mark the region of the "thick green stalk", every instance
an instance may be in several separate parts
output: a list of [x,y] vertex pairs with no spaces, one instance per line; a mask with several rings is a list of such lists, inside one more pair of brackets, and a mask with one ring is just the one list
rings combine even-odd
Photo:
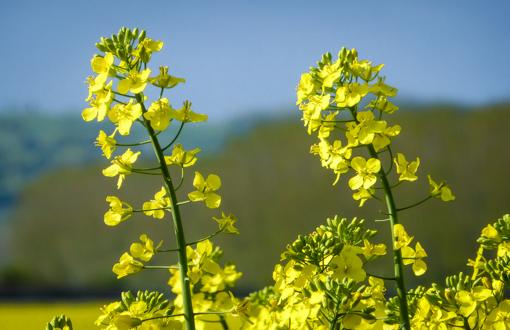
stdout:
[[[395,243],[394,226],[399,223],[398,220],[397,210],[391,188],[386,174],[382,166],[379,174],[385,195],[385,200],[389,218],[392,241],[392,244],[395,281],[397,285],[397,294],[399,298],[402,327],[407,330],[411,330],[409,315],[409,311],[407,297],[407,292],[405,286],[403,267],[403,261],[401,251],[400,249],[396,250],[393,247]],[[378,154],[371,143],[367,147],[371,157],[374,158],[379,159]],[[351,113],[356,121],[356,111],[351,108]]]
[[[397,293],[400,303],[400,311],[403,328],[409,330],[411,329],[409,317],[409,312],[407,298],[407,292],[405,286],[401,249],[397,250],[393,249],[394,254],[393,258],[395,279],[397,286]],[[388,181],[387,176],[383,168],[381,168],[379,174],[383,187],[385,195],[385,200],[390,221],[392,244],[395,245],[394,226],[399,223],[394,199],[390,185]],[[369,152],[371,157],[379,159],[377,153],[372,145],[368,145]]]
[[[184,316],[186,320],[186,330],[195,330],[195,325],[190,286],[190,281],[188,275],[188,269],[186,251],[186,244],[179,207],[176,194],[173,183],[164,158],[163,150],[155,133],[150,124],[150,122],[143,118],[145,125],[150,137],[157,158],[160,165],[167,192],[168,192],[172,206],[171,211],[173,221],[173,225],[178,247],[178,259],[183,300]],[[143,114],[147,111],[143,103],[143,99],[140,94],[137,94],[137,101],[141,104]]]

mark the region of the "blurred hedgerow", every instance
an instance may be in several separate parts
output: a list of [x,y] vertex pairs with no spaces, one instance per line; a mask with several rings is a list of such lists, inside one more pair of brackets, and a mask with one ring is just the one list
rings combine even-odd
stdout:
[[[315,134],[319,140],[309,150],[319,157],[322,167],[332,171],[334,186],[347,176],[347,183],[360,207],[369,201],[384,204],[384,219],[373,219],[389,223],[392,246],[375,241],[377,232],[368,228],[365,220],[355,218],[350,220],[335,215],[311,233],[298,238],[287,246],[273,272],[274,284],[243,298],[236,298],[231,291],[241,274],[233,264],[220,265],[221,250],[210,239],[221,233],[238,234],[235,216],[221,211],[211,218],[219,224],[217,231],[197,241],[186,241],[179,208],[202,202],[209,209],[219,209],[221,181],[217,175],[195,172],[187,200],[179,201],[175,192],[185,186],[185,170],[196,163],[199,149],[186,150],[177,141],[185,125],[206,120],[207,116],[194,112],[187,100],[176,110],[164,93],[182,83],[184,79],[170,75],[167,67],[161,67],[156,75],[148,65],[153,53],[162,50],[163,43],[147,37],[144,31],[122,28],[118,34],[100,40],[97,46],[100,53],[92,58],[91,66],[96,76],[88,77],[90,107],[81,113],[85,121],[109,119],[115,126],[113,132],[100,131],[95,141],[111,164],[103,170],[103,175],[117,178],[117,188],[121,188],[129,174],[161,176],[162,186],[155,188],[154,197],[137,207],[112,195],[105,198],[109,206],[103,220],[107,226],[121,225],[137,212],[160,221],[169,221],[173,225],[176,247],[167,242],[156,243],[146,234],[141,234],[112,268],[118,279],[147,270],[168,271],[171,295],[146,291],[122,293],[120,300],[104,306],[95,324],[102,329],[355,329],[510,329],[510,214],[483,228],[479,241],[480,246],[473,260],[468,260],[469,272],[446,277],[445,283],[408,289],[403,270],[408,266],[417,277],[427,272],[426,249],[407,230],[401,219],[401,214],[434,198],[448,203],[456,198],[446,182],[427,176],[429,188],[422,199],[408,205],[399,205],[396,198],[400,185],[419,181],[420,158],[393,151],[391,144],[403,129],[397,124],[390,124],[385,118],[399,109],[391,100],[397,93],[397,89],[387,84],[380,72],[383,66],[359,58],[356,50],[342,49],[335,58],[327,52],[315,66],[301,76],[297,89],[297,102],[308,134]],[[392,254],[391,275],[367,273],[367,265],[386,254]],[[136,165],[141,155],[140,146],[151,144],[158,162],[154,166],[143,168]],[[133,125],[139,125],[148,133],[145,141],[120,141],[129,135]],[[62,315],[49,322],[46,329],[72,329],[71,320]],[[157,253],[175,255],[169,265],[152,265],[151,260]],[[176,132],[172,140],[162,143],[160,133],[173,126]],[[160,95],[151,102],[146,90],[154,87]],[[168,170],[173,167],[179,169],[181,175],[175,179]],[[389,284],[397,294],[391,297],[387,290]]]

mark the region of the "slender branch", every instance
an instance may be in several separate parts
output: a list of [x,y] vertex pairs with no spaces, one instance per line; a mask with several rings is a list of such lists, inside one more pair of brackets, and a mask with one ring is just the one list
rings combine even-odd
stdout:
[[148,265],[144,265],[143,268],[146,269],[167,269],[165,270],[172,269],[179,269],[179,267],[177,266],[166,266],[152,265],[154,266]]
[[165,207],[161,208],[145,209],[139,209],[133,210],[131,211],[135,213],[138,212],[155,211],[162,210],[170,210],[173,208],[171,207]]
[[[153,142],[149,139],[150,140],[145,140],[140,142],[134,143],[118,143],[114,144],[117,146],[124,147],[136,146],[139,146],[152,143]],[[155,133],[156,136],[160,134],[162,132],[160,131],[159,131]]]
[[214,237],[221,233],[223,230],[224,229],[220,229],[214,233],[209,235],[205,237],[185,244],[189,246],[193,245],[197,245],[196,244]]
[[185,121],[181,122],[180,126],[176,134],[173,139],[172,139],[170,143],[169,143],[163,148],[162,149],[163,151],[167,150],[170,146],[172,146],[180,135],[184,126],[185,122],[183,122]]
[[407,206],[400,208],[395,209],[398,211],[401,211],[409,209],[419,205],[426,202],[434,196],[430,195],[425,198],[417,202]]
[[136,98],[135,96],[124,94],[117,92],[113,90],[111,90],[113,94],[125,97],[132,98]]
[[168,252],[176,252],[180,250],[177,248],[173,248],[175,249],[169,249],[163,250],[157,249],[156,252],[163,252],[161,253]]
[[394,277],[388,277],[372,274],[367,272],[366,274],[372,277],[373,277],[385,280],[392,281],[396,281],[396,278]]
[[178,191],[181,187],[184,181],[184,167],[181,167],[181,179],[179,183],[175,188],[176,191]]

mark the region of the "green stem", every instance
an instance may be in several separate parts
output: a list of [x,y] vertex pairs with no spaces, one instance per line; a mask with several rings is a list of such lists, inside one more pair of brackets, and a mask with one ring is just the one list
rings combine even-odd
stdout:
[[[177,197],[169,171],[164,158],[163,150],[156,135],[149,122],[142,116],[145,123],[145,126],[149,134],[156,155],[160,165],[163,177],[172,205],[171,214],[172,212],[173,225],[179,251],[178,252],[178,259],[180,274],[180,278],[182,289],[184,318],[186,319],[186,330],[195,330],[195,325],[190,285],[190,280],[188,276],[188,269],[186,251],[186,244]],[[147,111],[143,102],[143,98],[141,94],[137,94],[136,97],[142,108],[143,114]]]
[[[393,249],[394,254],[393,257],[395,280],[397,287],[397,294],[399,298],[401,322],[402,322],[402,329],[411,330],[407,297],[407,292],[405,286],[403,267],[403,261],[401,251],[400,249],[397,250]],[[382,166],[379,174],[385,195],[385,200],[388,212],[393,247],[395,244],[394,226],[399,223],[398,219],[397,210],[391,187],[388,180],[387,175]],[[372,144],[368,144],[367,147],[371,157],[379,160],[379,157]],[[356,110],[351,108],[350,110],[353,117],[356,118]]]
[[[404,277],[402,256],[400,248],[397,250],[393,249],[394,253],[393,262],[394,260],[394,268],[395,280],[397,284],[397,294],[399,298],[401,319],[402,323],[404,329],[409,330],[411,329],[409,317],[409,311],[406,292]],[[388,181],[387,176],[382,167],[379,173],[385,194],[385,199],[390,221],[391,232],[393,247],[395,243],[394,226],[399,223],[394,199],[390,185]],[[372,144],[368,146],[371,157],[378,159],[378,156]]]

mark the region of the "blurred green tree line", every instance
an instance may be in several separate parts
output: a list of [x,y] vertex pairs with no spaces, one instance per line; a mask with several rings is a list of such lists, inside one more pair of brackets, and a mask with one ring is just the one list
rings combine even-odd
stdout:
[[[270,283],[272,270],[286,244],[294,240],[298,234],[305,234],[335,214],[347,217],[364,217],[371,228],[383,230],[388,226],[372,221],[384,217],[380,212],[385,207],[374,200],[361,209],[352,199],[344,176],[335,187],[332,174],[321,167],[318,158],[309,154],[309,145],[315,142],[302,128],[296,114],[283,119],[261,122],[254,127],[229,135],[231,125],[212,126],[215,133],[203,133],[207,125],[193,132],[189,147],[203,147],[199,142],[209,143],[214,137],[228,143],[200,159],[197,165],[198,169],[206,168],[222,177],[223,183],[220,193],[224,198],[223,210],[236,214],[241,236],[221,236],[217,242],[225,250],[225,260],[234,261],[245,274],[239,285],[247,291]],[[401,207],[423,198],[428,190],[426,174],[431,173],[437,179],[447,179],[458,199],[448,205],[434,200],[402,214],[401,220],[424,246],[428,253],[429,272],[424,276],[413,280],[418,283],[438,280],[447,274],[465,269],[466,259],[474,257],[475,239],[483,225],[510,211],[510,151],[508,147],[510,127],[510,103],[470,109],[446,105],[403,107],[391,123],[399,123],[403,128],[401,135],[395,139],[396,148],[412,158],[421,157],[419,188],[406,189],[405,184],[398,188],[396,198]],[[151,218],[135,216],[114,230],[105,226],[102,217],[107,208],[105,195],[114,194],[137,205],[151,198],[159,188],[159,182],[131,175],[121,192],[115,190],[113,182],[101,175],[100,170],[108,164],[105,160],[101,165],[66,166],[48,173],[24,189],[8,222],[7,269],[23,276],[24,286],[29,284],[93,287],[104,287],[117,283],[110,267],[142,232],[147,232],[155,240],[164,240],[168,246],[174,244],[170,226]],[[183,206],[185,225],[189,240],[194,240],[214,230],[215,225],[204,206],[190,207]],[[165,271],[158,270],[117,282],[126,287],[154,287],[170,275]],[[180,192],[183,196],[191,190],[192,173],[187,173],[187,179]],[[96,160],[100,160],[99,151],[95,150]]]

